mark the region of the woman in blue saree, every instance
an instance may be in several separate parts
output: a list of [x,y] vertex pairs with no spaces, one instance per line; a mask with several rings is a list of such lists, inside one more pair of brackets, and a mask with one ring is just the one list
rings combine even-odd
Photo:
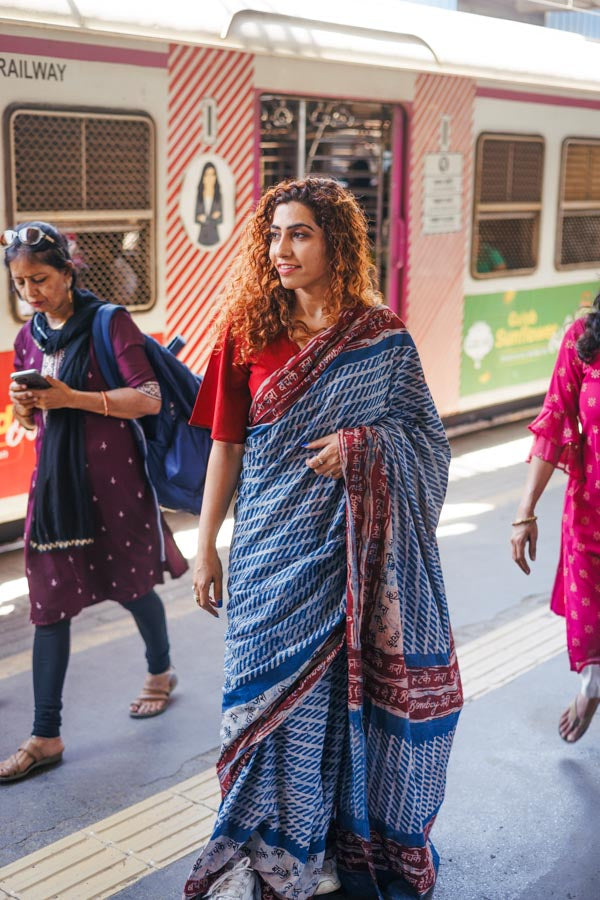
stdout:
[[311,178],[279,184],[263,196],[251,221],[226,293],[220,332],[191,421],[212,429],[213,442],[200,521],[194,590],[199,606],[216,616],[222,600],[222,571],[215,539],[237,486],[234,534],[230,553],[221,757],[218,764],[222,801],[213,833],[185,884],[185,898],[292,898],[300,900],[342,889],[352,897],[395,898],[408,888],[423,897],[435,883],[438,859],[429,834],[444,795],[446,767],[462,699],[435,534],[447,482],[449,449],[412,341],[399,318],[384,305],[374,285],[365,218],[353,196],[332,179]]

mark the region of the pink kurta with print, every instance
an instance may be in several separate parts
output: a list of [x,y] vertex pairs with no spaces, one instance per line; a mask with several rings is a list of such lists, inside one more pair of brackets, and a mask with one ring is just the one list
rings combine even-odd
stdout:
[[578,358],[576,343],[585,330],[585,319],[578,319],[568,330],[561,345],[548,392],[541,412],[529,427],[535,436],[531,453],[563,469],[569,475],[562,520],[561,554],[551,599],[551,609],[566,618],[568,648],[571,668],[577,672],[590,663],[600,663],[600,354],[588,365]]

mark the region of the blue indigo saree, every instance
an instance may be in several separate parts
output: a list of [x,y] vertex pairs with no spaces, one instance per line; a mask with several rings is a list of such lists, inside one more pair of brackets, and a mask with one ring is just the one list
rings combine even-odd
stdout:
[[[253,401],[239,489],[230,559],[221,758],[217,766],[223,795],[214,830],[185,886],[184,897],[202,897],[232,858],[246,853],[259,876],[263,899],[313,897],[325,856],[334,855],[345,893],[359,897],[392,898],[408,886],[421,896],[435,883],[438,859],[429,834],[444,795],[447,764],[462,699],[435,534],[447,482],[450,449],[423,376],[415,346],[399,319],[386,306],[344,312],[337,325],[323,332],[263,383]],[[337,431],[344,476],[340,481],[319,476],[305,464],[307,442]]]

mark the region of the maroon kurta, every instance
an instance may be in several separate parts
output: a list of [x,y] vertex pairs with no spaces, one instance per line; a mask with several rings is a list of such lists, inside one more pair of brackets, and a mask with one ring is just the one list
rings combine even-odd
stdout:
[[[151,490],[144,475],[142,460],[127,420],[85,412],[84,417],[86,455],[95,522],[95,541],[90,545],[41,553],[31,548],[28,541],[32,515],[32,500],[37,468],[33,472],[25,529],[25,560],[30,596],[32,623],[44,626],[77,615],[82,608],[107,599],[129,602],[145,594],[156,584],[164,581],[164,570],[177,577],[187,570],[187,565],[162,517],[157,517]],[[157,380],[145,354],[143,335],[125,312],[114,316],[111,322],[111,336],[120,372],[126,386],[136,388],[147,382]],[[15,343],[15,369],[42,368],[43,352],[35,345],[28,322],[18,334]],[[109,390],[102,377],[92,349],[88,379],[89,391]],[[36,450],[38,457],[44,437],[44,419],[41,411],[35,411],[35,419],[37,427]],[[69,471],[55,473],[58,479],[69,478]]]

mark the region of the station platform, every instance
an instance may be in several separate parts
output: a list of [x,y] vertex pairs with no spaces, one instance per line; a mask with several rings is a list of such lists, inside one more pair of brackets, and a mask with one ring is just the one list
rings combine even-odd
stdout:
[[[600,713],[580,742],[572,746],[560,741],[557,730],[559,715],[577,692],[578,680],[569,670],[564,647],[564,622],[547,612],[547,599],[554,574],[563,483],[560,475],[550,485],[539,508],[543,539],[535,571],[526,580],[509,559],[508,529],[524,474],[521,431],[512,428],[454,442],[454,472],[439,536],[466,698],[449,767],[447,796],[432,834],[441,859],[434,900],[597,900],[600,896],[600,856],[597,837],[600,805]],[[64,762],[21,782],[0,786],[0,900],[86,900],[109,897],[137,900],[178,900],[187,874],[211,828],[219,797],[214,765],[218,753],[224,617],[214,621],[194,607],[189,574],[160,588],[168,611],[173,657],[181,682],[165,715],[145,721],[131,720],[126,712],[144,677],[143,647],[127,612],[107,604],[87,610],[74,621],[72,657],[65,690]],[[30,731],[32,696],[23,612],[26,606],[20,597],[0,638],[0,755],[7,756]],[[0,584],[15,579],[17,549],[0,558]],[[181,535],[193,545],[192,523],[179,523]]]

